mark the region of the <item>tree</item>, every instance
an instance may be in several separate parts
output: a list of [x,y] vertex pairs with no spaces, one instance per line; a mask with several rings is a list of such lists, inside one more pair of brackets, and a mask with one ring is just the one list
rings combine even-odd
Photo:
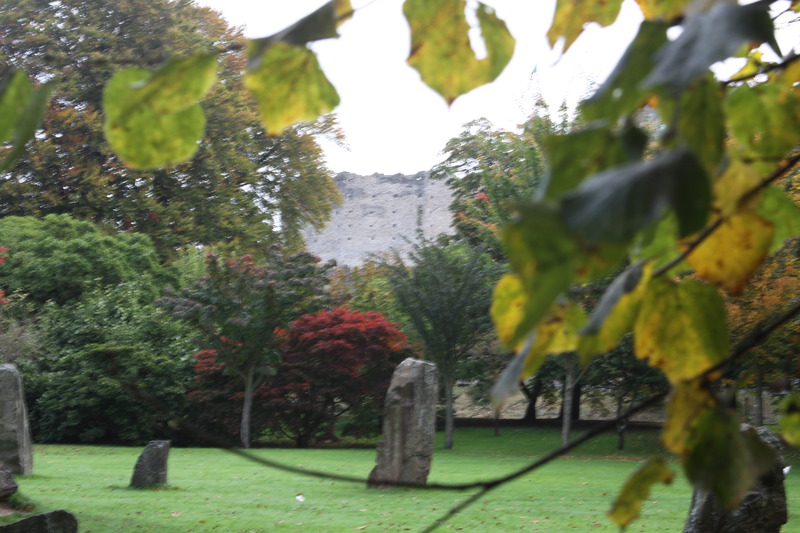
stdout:
[[191,331],[184,325],[164,317],[152,304],[152,293],[146,287],[148,280],[131,279],[115,286],[98,288],[63,306],[48,303],[36,324],[38,349],[21,355],[16,362],[23,374],[32,430],[38,442],[70,442],[139,445],[154,438],[173,438],[173,431],[168,426],[169,416],[135,400],[125,386],[132,381],[140,390],[157,398],[177,414],[184,414],[187,406],[186,396],[191,378],[192,351]]
[[322,308],[326,304],[323,290],[327,280],[324,274],[330,265],[318,266],[318,258],[304,252],[288,255],[281,253],[275,246],[266,250],[266,264],[258,265],[252,256],[247,255],[237,260],[223,260],[212,253],[207,256],[207,275],[188,287],[159,299],[156,303],[177,318],[190,324],[200,335],[199,343],[207,350],[213,350],[214,361],[239,380],[243,389],[243,404],[240,425],[240,438],[242,447],[250,447],[252,408],[255,391],[275,369],[279,359],[279,344],[275,330],[284,327],[302,315]]
[[541,142],[546,136],[567,128],[566,123],[558,125],[550,119],[548,106],[540,100],[533,115],[522,125],[519,133],[495,129],[487,119],[479,119],[466,124],[461,134],[449,141],[445,147],[446,159],[431,169],[431,178],[444,180],[453,192],[453,200],[450,209],[454,217],[454,226],[458,235],[474,246],[485,246],[498,261],[504,258],[499,236],[500,229],[512,218],[514,202],[532,197],[537,189],[543,184],[547,169]]
[[151,300],[165,285],[176,280],[170,268],[161,266],[154,246],[147,235],[106,232],[101,227],[86,221],[79,221],[67,215],[49,215],[41,219],[30,217],[0,217],[0,241],[8,243],[10,249],[7,263],[0,265],[1,284],[10,292],[23,292],[29,301],[41,304],[51,300],[60,305],[75,300],[92,288],[116,285],[138,277],[141,290],[150,292]]
[[[121,3],[102,0],[70,0],[62,2],[11,0],[0,5],[0,80],[14,69],[24,69],[34,79],[52,79],[56,86],[44,117],[44,130],[35,144],[15,167],[0,175],[0,216],[61,214],[151,235],[162,257],[172,258],[183,245],[221,243],[237,251],[252,250],[279,238],[297,247],[303,243],[298,230],[304,224],[323,225],[340,196],[315,139],[317,135],[341,136],[332,116],[313,124],[294,126],[278,137],[265,135],[255,106],[242,85],[244,39],[211,10],[197,7],[189,0]],[[157,68],[173,54],[206,53],[223,46],[218,66],[220,80],[205,100],[205,138],[190,161],[160,169],[130,170],[111,150],[104,137],[102,106],[104,87],[119,67]]]
[[263,406],[270,415],[270,428],[293,438],[297,447],[306,447],[317,439],[334,436],[333,425],[337,418],[346,413],[362,426],[361,430],[379,431],[384,398],[394,369],[410,352],[406,337],[379,313],[363,313],[340,308],[301,316],[287,329],[280,332],[280,360],[275,373],[259,394]]
[[445,397],[446,417],[445,448],[452,449],[454,423],[453,388],[455,384],[457,367],[477,344],[492,331],[489,313],[492,287],[503,269],[479,250],[456,244],[445,247],[429,241],[424,241],[413,245],[407,262],[399,257],[390,267],[389,279],[397,304],[408,318],[416,336],[423,345],[425,356],[437,365]]

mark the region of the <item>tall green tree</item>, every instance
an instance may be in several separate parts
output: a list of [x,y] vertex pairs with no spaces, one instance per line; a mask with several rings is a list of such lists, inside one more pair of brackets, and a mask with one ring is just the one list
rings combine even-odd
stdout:
[[413,245],[407,260],[397,257],[396,262],[390,265],[388,276],[398,306],[407,317],[417,339],[422,343],[426,357],[437,365],[445,397],[446,419],[445,447],[449,449],[453,446],[454,415],[453,394],[457,369],[475,346],[493,331],[489,311],[492,287],[502,273],[502,268],[479,249],[473,249],[463,244],[441,245],[428,240]]
[[[19,68],[38,80],[51,79],[56,85],[35,145],[10,171],[0,174],[0,216],[64,213],[130,231],[147,233],[154,240],[162,257],[172,257],[180,245],[226,243],[229,249],[252,251],[278,239],[300,246],[299,227],[306,223],[323,224],[339,195],[314,136],[319,134],[340,135],[332,117],[315,124],[295,126],[278,136],[265,134],[255,104],[246,92],[242,83],[244,39],[214,12],[185,0],[115,2],[108,0],[66,0],[60,3],[37,0],[10,0],[0,5],[0,79]],[[134,66],[151,71],[165,63],[170,56],[202,52],[218,54],[218,79],[202,105],[205,113],[205,135],[191,161],[155,170],[131,170],[113,153],[103,135],[102,89],[116,71]]]
[[243,389],[243,403],[240,427],[241,446],[250,447],[253,398],[256,390],[275,369],[279,359],[279,345],[276,335],[278,328],[284,328],[301,315],[319,310],[326,304],[325,286],[327,265],[319,266],[317,258],[305,252],[288,255],[271,246],[266,252],[266,262],[258,265],[252,256],[247,255],[237,260],[225,260],[212,254],[207,256],[207,275],[188,287],[159,299],[156,303],[177,318],[191,325],[199,334],[199,344],[206,350],[213,350],[215,362],[224,366],[227,372],[237,377]]

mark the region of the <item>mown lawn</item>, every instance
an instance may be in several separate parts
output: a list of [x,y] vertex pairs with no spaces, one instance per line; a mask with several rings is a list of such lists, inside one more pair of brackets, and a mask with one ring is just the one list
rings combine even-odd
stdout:
[[[407,489],[375,490],[356,484],[313,478],[269,469],[220,450],[173,448],[170,455],[169,486],[154,490],[134,490],[127,488],[140,448],[40,445],[35,448],[35,475],[18,477],[22,496],[36,505],[35,512],[63,508],[78,516],[82,532],[100,533],[125,531],[182,532],[420,531],[466,497],[469,493]],[[624,479],[637,468],[639,459],[657,451],[657,431],[630,431],[625,453],[617,454],[613,436],[605,436],[581,448],[577,452],[504,487],[496,489],[442,526],[441,530],[486,531],[617,531],[604,515]],[[504,429],[501,436],[493,437],[491,429],[470,428],[457,431],[454,451],[443,450],[439,442],[434,459],[431,482],[461,482],[491,478],[519,468],[559,443],[557,429]],[[375,451],[367,449],[300,450],[288,449],[261,449],[253,453],[287,464],[342,474],[366,477],[375,462]],[[691,492],[682,475],[670,486],[657,486],[645,506],[643,518],[628,529],[633,532],[681,531]],[[800,532],[800,468],[786,480],[791,512],[786,532]]]

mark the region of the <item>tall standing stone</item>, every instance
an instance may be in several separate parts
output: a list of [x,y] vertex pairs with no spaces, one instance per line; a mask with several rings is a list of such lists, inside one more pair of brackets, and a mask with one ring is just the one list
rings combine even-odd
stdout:
[[14,474],[31,474],[33,469],[33,457],[32,444],[28,422],[23,386],[21,376],[15,365],[11,364],[1,364],[0,369],[0,463],[5,464]]
[[369,486],[378,487],[385,485],[385,482],[399,482],[425,485],[430,471],[434,444],[436,409],[438,398],[438,372],[435,364],[408,358],[395,369],[387,394],[384,407],[383,435],[377,450],[377,462],[368,479]]
[[131,481],[130,486],[134,488],[144,488],[156,485],[162,485],[167,483],[168,465],[168,458],[170,447],[170,440],[156,440],[149,442],[139,457],[135,466]]
[[[704,490],[695,490],[692,496],[690,512],[683,533],[779,533],[783,524],[787,522],[787,503],[784,482],[784,461],[780,452],[781,446],[780,440],[770,431],[762,426],[756,429],[759,438],[776,451],[773,468],[760,477],[755,486],[747,493],[739,507],[729,512],[725,510],[713,494]],[[751,427],[744,425],[742,431],[750,431]]]

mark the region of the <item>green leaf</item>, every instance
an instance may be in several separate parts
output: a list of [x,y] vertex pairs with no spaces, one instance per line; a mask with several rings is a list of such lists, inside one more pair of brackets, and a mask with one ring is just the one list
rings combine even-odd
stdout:
[[650,365],[661,369],[672,383],[693,378],[725,359],[729,351],[724,301],[715,287],[692,279],[685,279],[678,283],[659,277],[651,279],[644,294],[634,328],[634,347],[637,358],[648,360]]
[[[8,113],[9,123],[5,123],[5,119],[1,119],[4,137],[0,137],[0,142],[13,138],[12,147],[0,165],[0,172],[8,170],[24,152],[26,143],[34,138],[36,131],[42,122],[49,98],[55,86],[52,82],[47,82],[34,90],[24,73],[14,73],[9,83],[3,87],[0,103],[0,114]],[[13,119],[13,128],[9,125]],[[8,132],[13,129],[13,133]]]
[[584,257],[574,240],[558,217],[554,209],[542,203],[529,203],[518,206],[519,216],[504,228],[502,236],[505,248],[513,268],[521,280],[527,296],[524,308],[524,315],[510,341],[514,345],[527,336],[544,317],[558,296],[570,286]]
[[651,269],[640,262],[629,267],[613,281],[604,293],[591,315],[587,324],[580,332],[581,336],[578,343],[578,351],[582,364],[586,365],[593,356],[605,353],[612,349],[624,335],[633,329],[643,294],[650,277]]
[[774,232],[769,252],[771,253],[782,247],[786,240],[800,235],[800,207],[779,187],[773,185],[762,190],[755,210],[774,225]]
[[142,169],[155,168],[184,161],[193,155],[204,132],[205,124],[204,113],[199,105],[195,104],[178,111],[170,113],[161,113],[139,97],[139,92],[152,77],[151,73],[140,69],[127,69],[117,73],[110,79],[105,88],[103,101],[106,118],[104,130],[108,141],[120,158],[133,168]]
[[148,106],[158,113],[174,113],[192,106],[205,96],[217,80],[217,54],[196,54],[188,57],[171,57],[165,65],[160,68],[144,83],[140,86],[135,86],[134,96],[128,104],[128,108],[121,113],[135,113],[138,106]]
[[19,70],[15,70],[5,81],[0,88],[0,144],[12,139],[18,120],[24,107],[30,98],[33,91],[33,88],[24,71]]
[[784,398],[780,404],[778,424],[780,428],[782,437],[786,442],[795,447],[800,446],[800,394],[791,394]]
[[584,181],[576,191],[563,197],[560,211],[567,228],[591,242],[625,243],[629,241],[636,233],[658,221],[668,207],[672,207],[677,216],[679,236],[685,236],[700,230],[707,221],[710,199],[710,186],[707,175],[689,150],[675,149],[658,155],[649,160],[620,166],[603,171]]
[[248,43],[248,68],[254,70],[258,69],[265,53],[272,45],[280,42],[297,46],[303,46],[314,41],[338,37],[337,27],[344,17],[352,13],[352,9],[349,0],[332,0],[304,18],[284,29],[270,36],[258,39],[251,39]]
[[479,2],[477,14],[488,57],[478,60],[469,42],[468,32],[469,28],[465,12],[466,0],[406,0],[402,9],[411,29],[411,50],[407,62],[419,72],[423,81],[443,97],[450,104],[459,96],[479,86],[492,81],[501,73],[513,55],[515,41],[504,23],[486,6]]
[[725,107],[728,118],[728,125],[739,146],[741,156],[751,158],[780,159],[800,142],[800,101],[797,97],[795,88],[775,83],[770,83],[752,87],[746,84],[740,86],[733,90],[725,101]]
[[739,418],[735,411],[713,408],[707,410],[698,416],[694,423],[683,460],[685,473],[696,489],[707,490],[715,494],[724,508],[730,510],[736,508],[750,489],[757,483],[758,479],[772,467],[775,459],[775,451],[760,440],[752,427],[742,433]]
[[622,116],[632,113],[643,105],[650,96],[651,92],[642,87],[642,81],[655,66],[654,55],[667,41],[666,33],[667,25],[663,23],[645,21],[641,25],[637,34],[611,74],[595,93],[581,104],[584,118],[590,120],[605,119],[612,123]]
[[542,143],[551,167],[544,196],[549,199],[554,199],[578,186],[587,176],[609,167],[640,159],[642,155],[648,138],[642,131],[631,124],[627,124],[620,133],[616,133],[606,126],[591,125],[586,128],[563,135],[550,135],[544,138]]
[[[631,250],[631,260],[637,261],[646,260],[651,261],[654,269],[659,269],[679,256],[683,252],[677,239],[678,225],[675,214],[669,211],[658,221],[656,225],[641,232]],[[693,270],[684,260],[670,270],[669,274],[683,273]]]
[[566,52],[572,44],[583,31],[584,26],[589,23],[594,22],[603,26],[607,26],[613,23],[619,13],[622,4],[622,0],[611,0],[600,2],[596,2],[577,0],[557,0],[555,16],[547,35],[550,46],[554,46],[559,37],[563,36],[565,40],[563,52]]
[[[666,122],[674,124],[678,140],[681,145],[690,147],[709,175],[713,175],[718,168],[724,151],[723,142],[725,135],[725,115],[722,110],[725,93],[718,81],[710,73],[694,83],[691,89],[683,92],[677,105],[671,98],[659,99],[659,109]],[[677,120],[668,117],[673,117],[673,113],[677,113]]]
[[724,2],[717,2],[708,11],[700,11],[688,17],[679,37],[663,46],[655,57],[656,67],[644,81],[646,87],[665,85],[677,93],[687,87],[696,79],[705,74],[713,63],[726,59],[743,45],[754,41],[769,43],[780,57],[781,53],[775,41],[773,24],[768,11],[769,5],[761,3],[746,5]]
[[627,479],[612,507],[608,515],[615,524],[623,528],[627,527],[632,521],[639,517],[643,500],[648,498],[652,486],[657,483],[662,483],[668,485],[673,481],[675,474],[668,466],[662,457],[651,458]]
[[322,71],[316,56],[312,51],[302,46],[295,46],[279,42],[268,48],[261,58],[256,69],[248,71],[245,77],[245,85],[257,100],[262,122],[269,133],[278,133],[290,125],[299,122],[312,120],[334,109],[339,103],[339,95]]

